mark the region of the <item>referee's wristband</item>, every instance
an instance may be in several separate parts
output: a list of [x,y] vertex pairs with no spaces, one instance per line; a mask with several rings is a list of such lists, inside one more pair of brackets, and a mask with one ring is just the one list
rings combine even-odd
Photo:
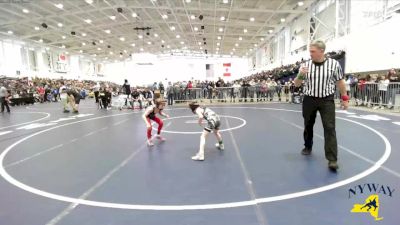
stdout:
[[342,95],[341,97],[342,101],[349,101],[349,99],[350,99],[348,95]]
[[298,72],[297,79],[301,80],[305,80],[305,76],[303,74],[299,73]]

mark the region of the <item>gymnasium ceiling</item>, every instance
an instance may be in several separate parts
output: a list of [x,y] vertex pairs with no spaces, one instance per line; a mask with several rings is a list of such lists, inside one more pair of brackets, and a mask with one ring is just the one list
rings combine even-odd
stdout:
[[[107,60],[128,58],[130,54],[144,52],[159,54],[183,53],[188,54],[205,54],[206,49],[208,55],[224,55],[245,56],[264,43],[295,18],[306,12],[308,7],[316,0],[301,1],[297,0],[0,0],[0,34],[17,38],[23,41],[33,42],[40,46],[44,46],[62,49],[69,54],[83,54],[102,60]],[[141,28],[152,28],[146,31]]]

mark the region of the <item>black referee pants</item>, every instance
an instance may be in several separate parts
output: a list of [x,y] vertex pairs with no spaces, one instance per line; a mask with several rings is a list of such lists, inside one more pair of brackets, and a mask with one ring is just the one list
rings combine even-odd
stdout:
[[324,130],[325,150],[325,156],[327,160],[332,161],[337,161],[337,142],[335,126],[335,112],[334,95],[323,98],[318,98],[307,96],[304,97],[303,104],[304,132],[304,137],[305,147],[311,149],[313,145],[313,129],[315,122],[317,111],[320,113]]

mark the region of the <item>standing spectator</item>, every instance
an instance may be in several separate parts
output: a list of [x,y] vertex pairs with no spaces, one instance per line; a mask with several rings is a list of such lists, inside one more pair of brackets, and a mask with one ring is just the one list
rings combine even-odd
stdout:
[[165,88],[164,89],[164,85],[160,80],[159,84],[158,84],[161,96],[164,96]]
[[253,78],[249,83],[249,87],[248,88],[249,92],[250,102],[253,102],[254,101],[253,97],[254,99],[255,91],[255,87],[256,89],[255,84],[256,84]]
[[260,88],[261,88],[261,100],[265,102],[267,100],[268,96],[267,97],[268,91],[268,86],[265,80],[262,80]]
[[388,78],[390,83],[388,87],[388,94],[389,94],[388,98],[389,108],[393,108],[395,104],[395,97],[398,92],[399,94],[400,86],[400,80],[398,75],[396,75],[396,73],[395,69],[391,69],[388,73]]
[[127,103],[128,99],[131,94],[131,88],[129,83],[127,79],[126,78],[122,87],[125,95],[126,95],[125,104],[126,107],[127,105]]
[[277,80],[276,83],[276,92],[278,96],[278,100],[281,101],[281,97],[282,87],[284,84],[281,83],[284,81],[281,81]]
[[233,94],[232,98],[233,102],[236,102],[236,98],[239,98],[240,88],[240,86],[238,82],[237,81],[235,82],[234,83],[232,87],[233,89]]
[[357,94],[356,105],[358,105],[363,106],[364,104],[366,93],[366,79],[364,78],[362,78],[358,80],[357,87]]
[[99,97],[100,89],[100,85],[98,81],[94,87],[93,85],[93,90],[95,98],[96,103],[99,103]]
[[175,100],[180,100],[180,88],[179,83],[175,83],[173,87],[174,100],[177,101]]
[[374,102],[377,106],[379,103],[379,97],[377,81],[377,77],[374,75],[368,75],[367,78],[365,85],[366,83],[365,93],[366,91],[366,95],[367,101],[366,99],[365,105],[367,106],[372,102]]
[[284,92],[286,100],[286,102],[289,102],[289,83],[287,82],[285,82],[284,87]]
[[292,78],[290,78],[288,82],[290,93],[292,100],[293,98],[293,97],[295,86],[294,82]]
[[213,98],[213,93],[215,86],[214,82],[211,82],[211,80],[208,84],[207,88],[208,90],[208,99],[210,99],[210,103],[213,101],[211,101]]
[[193,99],[193,95],[192,90],[193,86],[192,81],[189,81],[187,84],[186,90],[187,88],[186,94],[187,98],[185,99]]
[[378,89],[379,87],[379,95],[382,103],[381,108],[382,109],[384,109],[384,106],[388,107],[388,97],[387,93],[389,82],[389,78],[388,80],[387,76],[382,76],[379,82]]
[[207,88],[208,84],[208,81],[204,81],[206,82],[202,82],[201,87],[202,93],[201,91],[202,97],[203,98],[207,98],[207,94],[208,92]]
[[267,92],[268,94],[267,99],[268,97],[270,101],[273,101],[274,96],[277,84],[276,83],[273,79],[272,81],[271,78],[268,78],[267,81],[267,86],[268,92]]
[[171,82],[168,82],[167,91],[167,93],[168,105],[173,105],[174,89],[174,87]]
[[374,75],[372,76],[368,76],[368,79],[366,83],[366,87],[367,99],[366,105],[370,107],[373,107],[373,109],[378,109],[379,107],[380,102],[379,89],[378,83],[380,79],[379,77],[379,79]]
[[52,91],[54,102],[58,102],[59,90],[56,86],[55,89],[54,87]]
[[257,102],[261,101],[261,82],[257,80],[256,79],[255,84],[256,100]]
[[248,89],[250,85],[244,80],[243,79],[242,86],[242,95],[240,100],[238,101],[241,102],[242,102],[243,99],[245,101],[243,102],[247,102],[248,93]]
[[9,94],[4,84],[1,84],[0,87],[0,95],[1,109],[1,113],[4,113],[4,108],[6,108],[8,113],[10,113],[9,100]]
[[158,87],[157,82],[154,82],[152,88],[151,87],[152,91],[158,90]]
[[346,89],[347,95],[351,96],[350,95],[350,91],[351,81],[350,76],[346,76],[345,85],[346,83]]

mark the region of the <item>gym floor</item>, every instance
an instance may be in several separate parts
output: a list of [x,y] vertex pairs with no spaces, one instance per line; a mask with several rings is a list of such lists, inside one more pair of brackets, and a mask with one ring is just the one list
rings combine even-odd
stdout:
[[[300,225],[377,224],[370,213],[351,213],[354,204],[365,204],[369,196],[375,194],[379,195],[379,224],[396,225],[400,219],[398,209],[400,205],[400,147],[400,117],[354,110],[336,111],[337,135],[339,147],[339,170],[335,173],[329,170],[324,155],[323,131],[319,115],[315,127],[313,154],[309,156],[301,156],[303,124],[301,105],[281,104],[255,104],[215,105],[209,107],[221,116],[225,150],[221,151],[215,148],[216,138],[212,134],[207,139],[205,161],[201,162],[190,160],[198,150],[202,129],[196,122],[196,117],[185,106],[167,107],[166,112],[172,117],[164,120],[164,136],[168,140],[162,143],[155,141],[155,146],[147,148],[145,124],[138,110],[98,110],[91,98],[81,102],[80,114],[63,113],[60,104],[54,103],[12,108],[12,113],[0,115],[0,176],[0,225],[33,225],[108,224],[119,225],[134,224],[215,225],[219,224],[242,225]],[[376,190],[367,189],[374,184]]]

